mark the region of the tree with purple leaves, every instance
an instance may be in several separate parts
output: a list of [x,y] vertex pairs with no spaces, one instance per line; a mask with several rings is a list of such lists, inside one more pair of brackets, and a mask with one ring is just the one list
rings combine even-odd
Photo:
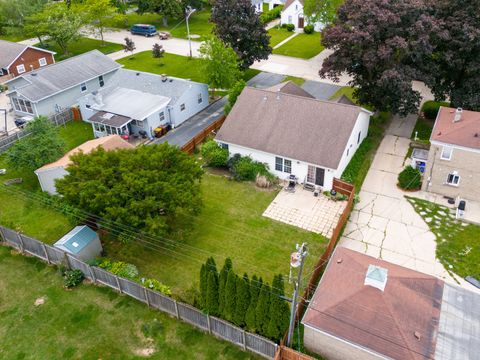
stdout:
[[240,67],[245,69],[252,65],[257,60],[267,59],[273,50],[269,45],[270,38],[260,18],[250,0],[215,0],[213,4],[211,20],[215,24],[214,33],[234,50],[241,60]]
[[339,9],[335,22],[324,30],[322,43],[325,47],[334,51],[324,62],[319,76],[338,80],[341,74],[346,73],[352,77],[350,85],[355,87],[354,95],[360,103],[372,105],[377,109],[402,114],[415,113],[420,103],[420,93],[412,89],[412,81],[424,79],[423,71],[425,58],[432,52],[429,35],[435,28],[436,21],[428,12],[428,8],[422,0],[347,0]]

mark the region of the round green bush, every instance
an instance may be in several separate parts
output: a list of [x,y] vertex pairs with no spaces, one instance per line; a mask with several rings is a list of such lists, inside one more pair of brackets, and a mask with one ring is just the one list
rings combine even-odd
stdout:
[[399,174],[398,179],[398,186],[405,190],[416,190],[420,189],[421,185],[421,174],[419,170],[410,166],[408,166]]
[[205,161],[207,166],[216,167],[226,167],[229,155],[228,150],[222,148],[213,140],[209,140],[203,144],[201,150],[201,154]]
[[314,30],[314,26],[312,25],[306,25],[304,28],[304,33],[307,34],[313,34]]
[[423,104],[423,105],[421,110],[426,118],[431,120],[435,120],[437,116],[440,106],[449,106],[448,102],[427,101]]
[[69,270],[65,271],[63,276],[64,278],[64,286],[67,288],[71,288],[77,286],[82,282],[84,278],[84,274],[80,270],[76,269],[77,270]]
[[295,27],[294,24],[288,24],[284,27],[288,30],[287,31],[293,32],[291,31],[294,31]]

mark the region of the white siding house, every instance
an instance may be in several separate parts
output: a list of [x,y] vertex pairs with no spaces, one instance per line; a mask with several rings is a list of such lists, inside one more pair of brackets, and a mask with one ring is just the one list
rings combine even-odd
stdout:
[[333,185],[333,179],[340,177],[354,154],[367,135],[371,113],[361,107],[334,102],[317,100],[290,81],[268,89],[245,88],[218,133],[216,140],[222,147],[228,148],[230,155],[239,154],[266,164],[272,174],[281,179],[286,179],[291,175],[295,175],[299,183],[306,183],[320,187],[324,190],[330,190]]
[[78,104],[79,99],[87,93],[101,88],[121,66],[97,50],[93,51],[50,65],[35,70],[17,77],[7,82],[9,89],[8,95],[15,111],[15,115],[20,117],[27,116],[35,117],[41,115],[49,116]]
[[310,24],[307,17],[304,16],[304,0],[286,0],[284,8],[281,14],[281,24],[293,24],[295,27],[295,31],[303,31],[303,28],[307,25],[314,25],[314,30],[318,32],[321,31],[324,26],[321,22],[317,22]]
[[112,77],[104,88],[98,91],[90,92],[80,99],[80,111],[84,120],[92,123],[95,137],[113,134],[124,135],[137,135],[143,130],[150,139],[154,136],[154,129],[163,126],[170,126],[174,128],[180,125],[189,118],[208,106],[208,85],[182,79],[129,70],[120,69]]
[[267,3],[269,7],[269,10],[271,10],[275,7],[280,5],[284,5],[285,4],[285,0],[264,0],[264,3]]

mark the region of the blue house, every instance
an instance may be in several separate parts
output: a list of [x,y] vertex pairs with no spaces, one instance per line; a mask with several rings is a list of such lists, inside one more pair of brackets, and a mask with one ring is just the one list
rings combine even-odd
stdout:
[[64,251],[83,261],[91,260],[101,255],[102,251],[101,243],[98,234],[86,225],[82,226],[77,226],[54,244],[55,247]]

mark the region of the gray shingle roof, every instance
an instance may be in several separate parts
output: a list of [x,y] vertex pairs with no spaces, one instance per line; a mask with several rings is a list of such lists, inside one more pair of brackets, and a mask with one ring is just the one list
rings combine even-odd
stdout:
[[293,95],[301,96],[309,98],[316,98],[308,92],[291,81],[287,81],[285,82],[284,82],[266,89],[266,90],[273,91],[280,91],[281,93]]
[[0,68],[5,68],[9,66],[27,47],[27,45],[19,44],[20,43],[11,42],[3,40],[0,40]]
[[360,107],[313,99],[304,97],[248,87],[242,92],[216,137],[217,140],[238,145],[305,162],[334,169],[337,168],[359,114],[364,110]]
[[[91,51],[28,73],[7,82],[8,84],[12,83],[14,90],[28,99],[35,102],[51,96],[57,93],[78,85],[86,81],[115,70],[122,66],[117,63],[97,50]],[[18,82],[17,78],[22,78],[30,84],[23,86],[15,86]]]
[[167,76],[166,81],[162,81],[162,77],[159,75],[138,71],[124,69],[120,69],[109,81],[101,92],[106,93],[116,88],[121,87],[144,92],[155,95],[159,95],[170,98],[172,99],[169,105],[174,105],[181,96],[189,89],[192,84],[199,84],[188,80]]

